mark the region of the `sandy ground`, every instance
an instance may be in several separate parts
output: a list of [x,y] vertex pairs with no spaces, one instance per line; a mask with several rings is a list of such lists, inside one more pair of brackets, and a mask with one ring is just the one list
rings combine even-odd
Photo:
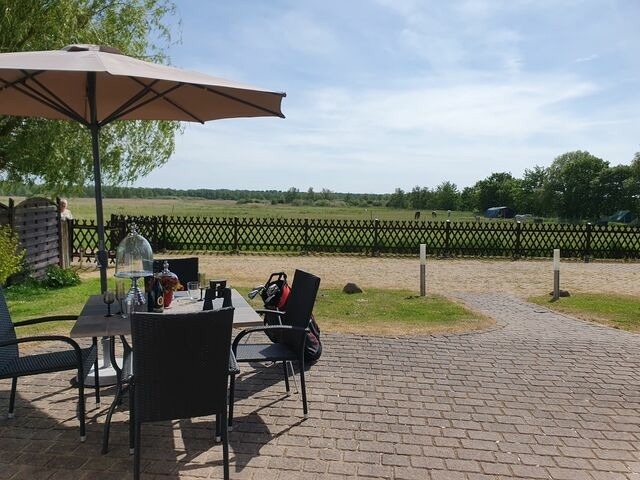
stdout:
[[[322,280],[321,287],[341,287],[348,282],[354,282],[363,288],[381,287],[419,290],[419,259],[385,257],[381,258],[323,255],[302,256],[260,255],[256,254],[226,255],[200,255],[200,270],[205,272],[209,278],[226,278],[232,285],[249,286],[264,283],[271,272],[284,271],[291,276],[296,268],[306,270],[320,276]],[[523,260],[429,259],[427,261],[427,292],[446,295],[457,292],[502,292],[524,297],[547,294],[553,287],[552,261]],[[610,262],[597,262],[587,263],[573,261],[561,263],[561,288],[570,292],[596,292],[640,295],[640,263]],[[95,270],[91,268],[85,274],[96,275]]]

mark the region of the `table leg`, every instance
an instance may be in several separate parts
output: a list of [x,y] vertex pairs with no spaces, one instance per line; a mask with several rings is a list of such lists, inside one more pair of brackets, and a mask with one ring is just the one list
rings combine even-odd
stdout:
[[[100,386],[106,386],[115,385],[117,382],[118,374],[112,364],[110,352],[111,348],[110,344],[112,340],[111,337],[105,337],[107,336],[101,338],[101,347],[102,365],[99,369],[99,380]],[[94,370],[92,367],[85,380],[85,386],[91,387],[95,387],[95,375]],[[116,361],[121,364],[122,362],[122,358],[116,358]]]
[[[120,336],[123,346],[123,358],[121,362],[122,368],[119,368],[119,365],[115,358],[115,338],[111,337],[111,345],[110,354],[112,363],[119,374],[116,379],[116,392],[112,403],[109,409],[105,420],[105,424],[103,436],[103,442],[102,453],[105,454],[108,452],[110,426],[113,414],[118,405],[122,402],[123,395],[129,390],[130,384],[130,378],[132,366],[132,350],[125,337]],[[134,419],[130,418],[130,424]],[[131,394],[134,392],[131,388]],[[129,437],[131,442],[132,436]]]

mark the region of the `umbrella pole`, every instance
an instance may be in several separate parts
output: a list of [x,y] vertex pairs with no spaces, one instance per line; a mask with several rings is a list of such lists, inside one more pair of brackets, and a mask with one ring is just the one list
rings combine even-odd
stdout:
[[107,272],[108,256],[105,247],[105,236],[101,180],[101,171],[99,145],[99,136],[100,126],[97,120],[96,95],[96,75],[94,71],[88,74],[88,96],[91,119],[90,128],[91,132],[94,170],[94,184],[96,208],[97,231],[98,237],[98,247],[97,258],[100,270],[100,276],[101,292],[107,291]]

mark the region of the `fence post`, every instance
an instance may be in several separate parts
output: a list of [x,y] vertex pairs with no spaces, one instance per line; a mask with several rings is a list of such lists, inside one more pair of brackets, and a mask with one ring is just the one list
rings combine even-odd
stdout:
[[59,251],[59,266],[64,269],[69,268],[71,262],[71,258],[70,254],[71,250],[69,247],[71,242],[70,241],[70,230],[69,223],[73,220],[65,220],[59,219],[59,243],[58,247]]
[[168,219],[166,215],[162,215],[161,228],[161,241],[160,239],[161,247],[162,251],[166,251],[168,247],[167,248],[168,242],[168,236],[167,232],[168,226]]
[[9,225],[10,225],[12,229],[14,229],[15,209],[15,203],[13,199],[14,198],[9,198],[8,204],[9,210],[8,217],[9,215]]
[[517,221],[516,226],[517,224],[516,233],[516,239],[513,258],[518,260],[521,256],[521,233],[522,225],[521,221]]
[[[74,255],[75,251],[75,228],[74,228],[76,221],[72,219],[67,221],[68,229],[68,243],[67,247],[68,251],[68,255],[70,263],[73,262]],[[80,264],[81,262],[81,255],[79,255]]]
[[451,223],[449,219],[447,219],[445,225],[445,247],[444,256],[447,257],[451,256],[450,249],[450,239]]
[[591,243],[592,229],[592,225],[591,223],[587,223],[587,224],[584,253],[584,261],[585,263],[589,263],[591,254]]
[[304,228],[303,237],[303,243],[304,241],[303,249],[303,253],[306,255],[310,254],[309,253],[309,222],[308,218],[305,218],[303,228]]
[[379,219],[375,218],[373,222],[373,239],[372,252],[372,256],[377,256],[379,249]]
[[238,242],[239,234],[238,229],[239,231],[239,219],[237,216],[233,217],[233,244],[232,249],[233,253],[238,253],[239,249]]

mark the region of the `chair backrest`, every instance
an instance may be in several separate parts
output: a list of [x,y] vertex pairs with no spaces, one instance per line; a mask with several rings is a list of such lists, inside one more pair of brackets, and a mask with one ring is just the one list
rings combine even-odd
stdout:
[[199,263],[198,257],[188,257],[186,258],[164,259],[154,259],[153,266],[153,273],[160,273],[163,269],[163,264],[165,260],[168,262],[170,271],[177,275],[178,279],[185,288],[188,281],[198,281]]
[[223,308],[232,306],[232,295],[231,288],[227,287],[224,288],[207,288],[205,291],[203,306],[203,310],[213,310],[214,306],[213,301],[218,298],[223,298],[222,307]]
[[[282,321],[286,325],[290,325],[298,327],[306,328],[309,323],[319,288],[320,282],[320,278],[312,274],[299,270],[295,270],[293,282],[286,306],[286,311]],[[300,347],[301,343],[304,339],[304,335],[295,333],[285,332],[282,336],[282,342],[296,349]]]
[[[16,339],[15,330],[10,315],[2,287],[0,285],[0,341],[11,341]],[[18,355],[18,345],[10,345],[8,346],[0,347],[0,366],[4,365],[9,361],[17,357]]]
[[134,408],[141,422],[187,418],[222,412],[227,406],[227,390],[232,327],[234,308],[230,307],[223,309],[180,314],[135,313],[131,317],[132,343],[136,358],[133,363],[134,381]]

